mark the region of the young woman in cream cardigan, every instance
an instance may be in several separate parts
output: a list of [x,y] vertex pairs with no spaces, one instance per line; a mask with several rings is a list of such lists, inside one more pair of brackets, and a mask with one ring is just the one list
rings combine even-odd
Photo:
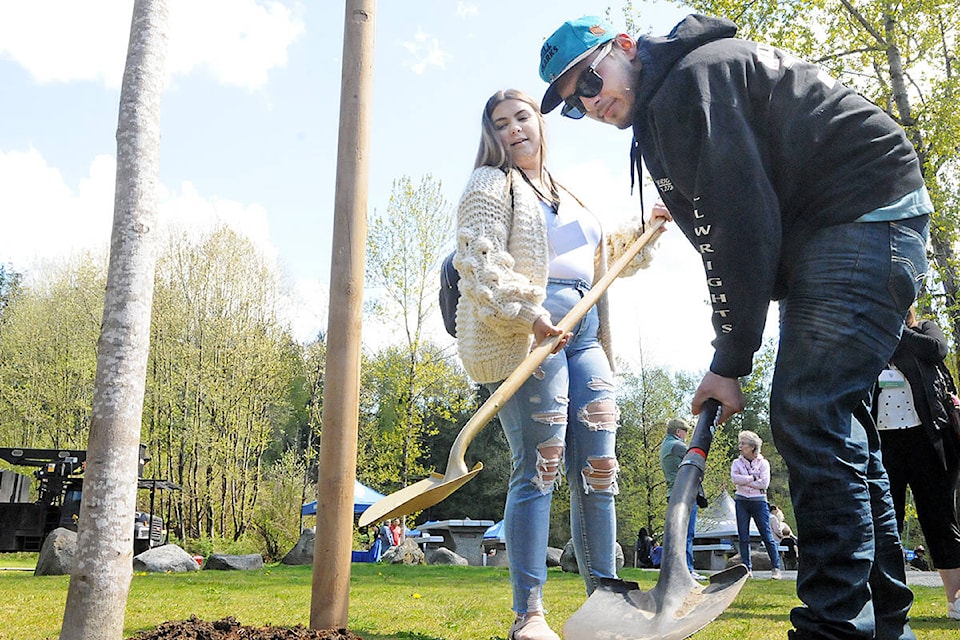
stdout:
[[[474,170],[460,201],[457,220],[457,255],[453,263],[461,274],[456,323],[460,357],[469,376],[493,391],[540,341],[562,333],[556,324],[642,231],[639,220],[628,228],[604,237],[599,221],[572,194],[554,181],[544,166],[544,123],[536,102],[516,89],[494,93],[483,109],[481,142]],[[569,333],[562,335],[556,349],[498,413],[512,452],[513,467],[505,508],[505,535],[513,589],[513,609],[517,616],[509,632],[509,640],[559,640],[545,620],[542,588],[546,579],[546,554],[552,493],[565,470],[571,483],[571,530],[581,575],[590,594],[602,578],[616,578],[614,497],[618,491],[615,440],[619,414],[615,399],[606,297]],[[630,274],[650,263],[651,251],[645,248],[627,270]]]

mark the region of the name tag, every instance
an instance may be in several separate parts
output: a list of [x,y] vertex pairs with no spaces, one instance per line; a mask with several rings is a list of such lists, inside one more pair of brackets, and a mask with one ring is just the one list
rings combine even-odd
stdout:
[[878,378],[878,384],[880,388],[901,388],[905,386],[905,379],[903,375],[899,370],[893,369],[885,369],[880,374]]
[[549,235],[550,242],[556,255],[560,255],[578,248],[587,244],[587,240],[579,222],[575,220],[569,223],[560,225],[550,230]]

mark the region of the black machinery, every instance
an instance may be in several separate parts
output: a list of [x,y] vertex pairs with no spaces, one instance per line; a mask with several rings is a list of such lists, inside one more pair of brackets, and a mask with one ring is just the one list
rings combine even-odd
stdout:
[[[86,450],[10,448],[0,447],[0,459],[16,466],[37,467],[33,474],[37,481],[37,498],[31,501],[29,497],[31,484],[29,476],[8,470],[0,470],[0,552],[39,551],[48,534],[59,527],[77,531],[83,482],[82,474],[86,457]],[[134,553],[139,554],[147,549],[167,543],[167,531],[161,518],[152,514],[157,489],[181,489],[178,485],[168,481],[142,477],[144,464],[149,460],[145,446],[140,445],[138,488],[150,490],[150,512],[136,512],[134,520]]]

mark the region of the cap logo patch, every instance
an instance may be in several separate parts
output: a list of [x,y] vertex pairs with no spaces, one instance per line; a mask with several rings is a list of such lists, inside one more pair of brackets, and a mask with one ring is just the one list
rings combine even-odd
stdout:
[[589,29],[591,34],[597,37],[603,36],[607,32],[602,26],[598,25],[592,25]]
[[558,51],[558,47],[548,41],[544,43],[544,44],[541,50],[541,61],[540,70],[541,74],[552,58]]

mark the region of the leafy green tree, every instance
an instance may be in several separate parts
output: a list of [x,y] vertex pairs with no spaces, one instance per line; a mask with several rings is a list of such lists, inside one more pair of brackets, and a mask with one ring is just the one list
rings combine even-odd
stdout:
[[22,282],[22,274],[14,270],[10,265],[4,264],[0,264],[0,330],[2,330],[4,311],[20,290],[20,286]]
[[[472,469],[477,462],[483,462],[483,471],[442,502],[426,510],[421,519],[460,519],[465,518],[499,520],[503,518],[507,489],[512,468],[510,448],[496,415],[477,435],[466,451],[465,460],[468,468]],[[471,395],[463,371],[453,371],[453,375],[459,380],[460,387],[457,392],[465,399],[459,412],[448,417],[432,414],[437,423],[433,434],[427,441],[427,466],[441,473],[446,470],[447,457],[460,430],[472,417],[475,408],[487,400],[490,394],[483,385],[476,388],[473,402],[465,402]]]
[[158,465],[184,489],[176,494],[173,508],[181,539],[202,536],[240,538],[247,529],[262,485],[266,457],[278,429],[290,420],[290,388],[298,375],[304,375],[301,349],[291,340],[279,313],[279,275],[246,239],[225,227],[197,240],[173,234],[159,263],[145,426],[148,447],[158,452]]
[[417,184],[405,176],[395,180],[386,213],[374,213],[370,222],[367,240],[366,281],[372,297],[366,302],[378,318],[397,327],[401,339],[393,342],[374,361],[375,372],[369,379],[376,389],[373,424],[380,432],[367,443],[379,443],[383,448],[368,451],[362,456],[364,465],[371,465],[371,470],[359,465],[361,475],[371,474],[380,480],[407,486],[423,472],[422,447],[424,435],[430,431],[425,418],[430,390],[444,383],[443,376],[448,374],[447,356],[425,343],[424,335],[426,319],[435,309],[438,283],[437,268],[442,250],[451,237],[451,209],[442,194],[440,182],[427,175]]
[[264,475],[261,498],[254,507],[251,522],[251,529],[259,536],[267,561],[279,561],[294,545],[300,536],[300,513],[303,500],[303,481],[306,471],[304,459],[293,447],[285,451],[278,460],[268,467]]
[[96,347],[103,311],[103,296],[106,280],[104,258],[86,254],[32,276],[8,301],[0,330],[0,440],[8,445],[39,448],[86,448],[96,367]]
[[[663,529],[667,503],[665,481],[660,463],[660,447],[666,433],[666,423],[673,418],[685,419],[693,428],[697,421],[689,413],[690,400],[700,377],[683,372],[672,373],[663,367],[647,367],[643,361],[637,370],[625,369],[621,375],[621,389],[618,399],[621,410],[621,427],[618,433],[618,457],[620,464],[620,494],[618,498],[618,540],[625,549],[632,547],[637,529],[644,527],[657,536]],[[729,471],[729,461],[725,456],[730,436],[730,429],[726,425],[717,431],[707,463],[703,484],[707,497],[715,497],[725,486]]]
[[473,405],[472,390],[464,374],[443,349],[432,343],[421,346],[418,362],[419,377],[413,397],[405,395],[408,389],[409,354],[402,345],[383,349],[364,363],[362,378],[360,441],[358,447],[358,478],[384,493],[391,493],[409,484],[400,474],[406,464],[410,481],[417,481],[426,476],[432,464],[434,470],[443,473],[449,448],[437,441],[438,434],[448,434],[450,443],[458,432],[457,425]]

